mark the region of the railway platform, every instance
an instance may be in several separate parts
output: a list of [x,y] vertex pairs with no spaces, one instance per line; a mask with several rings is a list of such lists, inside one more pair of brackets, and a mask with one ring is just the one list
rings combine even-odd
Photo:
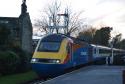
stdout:
[[123,79],[122,75],[123,75],[122,73],[124,69],[125,71],[125,66],[115,66],[101,65],[102,66],[95,65],[91,65],[93,66],[88,66],[75,71],[71,72],[55,78],[44,82],[40,84],[123,84]]

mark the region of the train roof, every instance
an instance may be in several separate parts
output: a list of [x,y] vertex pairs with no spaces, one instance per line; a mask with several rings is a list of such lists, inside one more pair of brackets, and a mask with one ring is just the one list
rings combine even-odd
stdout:
[[[96,47],[109,50],[111,49],[111,47],[104,46],[92,44],[89,44],[84,41],[74,37],[64,34],[49,34],[45,36],[40,40],[43,42],[51,41],[52,42],[56,42],[54,41],[59,42],[60,42],[65,38],[69,38],[73,40],[74,42],[75,43],[80,44],[84,44],[89,45],[93,47]],[[119,49],[113,48],[113,50],[122,51],[124,51],[125,53],[125,50],[121,49]]]
[[121,49],[113,48],[113,50],[117,51],[121,51],[125,52],[125,50]]
[[73,41],[73,43],[80,44],[80,45],[84,44],[88,45],[89,44],[84,41],[79,39],[65,34],[59,34],[61,33],[57,34],[49,34],[42,37],[44,38],[41,38],[40,42],[49,42],[47,41],[54,42],[60,42],[65,38],[66,38]]
[[[90,44],[91,46],[100,48],[110,50],[113,48],[105,46],[104,46],[92,44]],[[125,50],[121,49],[114,48],[112,49],[116,51],[121,51],[125,52]]]
[[61,42],[64,38],[68,38],[66,36],[59,34],[48,34],[50,35],[45,35],[47,36],[43,37],[41,41],[44,42],[51,41],[52,42],[56,42],[54,41],[59,42]]
[[101,48],[108,49],[112,49],[110,47],[98,45],[92,44],[89,45],[91,46]]

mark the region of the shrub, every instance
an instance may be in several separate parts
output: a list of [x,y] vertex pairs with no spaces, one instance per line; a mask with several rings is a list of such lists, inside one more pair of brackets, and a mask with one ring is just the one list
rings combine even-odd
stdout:
[[19,57],[20,61],[20,64],[18,65],[17,72],[24,72],[30,69],[30,60],[29,62],[30,57],[25,53],[27,52],[25,52],[19,47],[14,47],[13,50]]
[[2,75],[11,74],[15,72],[16,72],[17,67],[20,61],[19,58],[14,52],[10,51],[3,51],[5,52],[0,52],[0,72]]

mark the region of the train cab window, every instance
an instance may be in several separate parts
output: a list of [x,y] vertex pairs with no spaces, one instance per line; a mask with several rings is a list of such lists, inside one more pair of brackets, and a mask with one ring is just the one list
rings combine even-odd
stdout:
[[49,52],[58,52],[60,47],[60,43],[58,42],[41,42],[38,48],[38,51]]

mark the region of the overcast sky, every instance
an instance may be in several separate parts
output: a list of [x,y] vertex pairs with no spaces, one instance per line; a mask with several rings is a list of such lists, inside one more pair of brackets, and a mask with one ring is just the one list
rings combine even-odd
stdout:
[[[105,25],[103,26],[109,26],[114,28],[114,32],[117,33],[122,33],[124,38],[125,38],[125,0],[59,0],[63,2],[61,4],[64,6],[70,6],[73,11],[77,12],[84,11],[81,16],[86,17],[87,19],[87,23],[97,27]],[[0,17],[18,17],[20,15],[21,7],[22,0],[0,0]],[[45,10],[46,6],[51,2],[54,0],[27,0],[28,11],[31,17],[32,23],[34,19],[39,17],[40,16],[42,12],[39,12]]]

